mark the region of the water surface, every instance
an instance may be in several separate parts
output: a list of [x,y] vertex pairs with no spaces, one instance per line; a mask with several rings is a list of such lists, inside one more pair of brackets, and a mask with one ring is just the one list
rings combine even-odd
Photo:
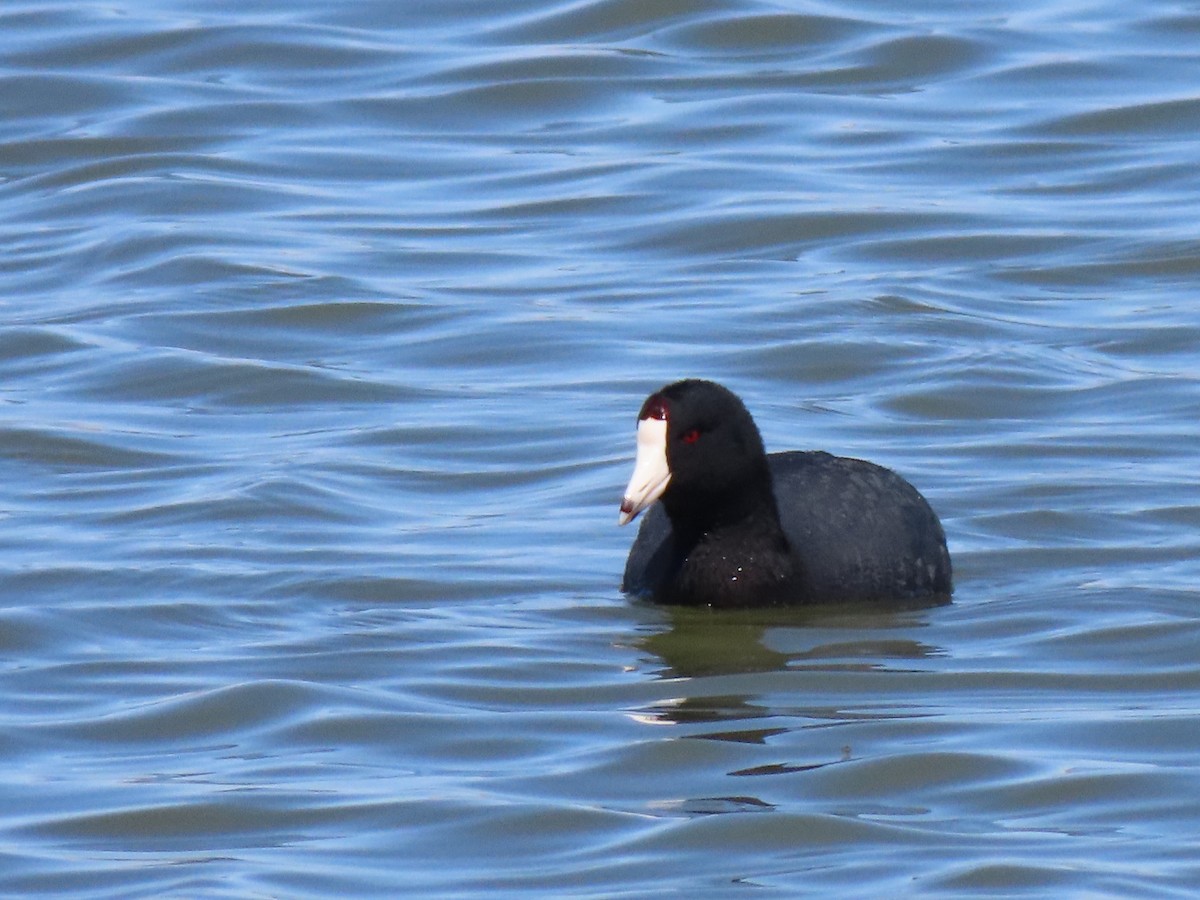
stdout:
[[[0,312],[0,760],[0,892],[24,896],[663,895],[1192,896],[1200,879],[1197,857],[1200,517],[1196,423],[1200,419],[1197,14],[1172,2],[967,5],[686,0],[405,3],[14,3],[0,11]],[[614,527],[642,398],[681,376],[715,377],[744,396],[772,449],[821,448],[891,465],[919,486],[942,516],[957,570],[955,603],[927,610],[677,611],[629,601],[617,588],[632,530]]]

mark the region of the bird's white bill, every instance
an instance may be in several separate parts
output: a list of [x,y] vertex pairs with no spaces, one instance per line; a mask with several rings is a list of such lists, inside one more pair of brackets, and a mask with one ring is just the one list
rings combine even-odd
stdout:
[[634,470],[621,504],[618,525],[625,525],[657,500],[665,490],[671,477],[666,455],[667,424],[665,420],[647,417],[639,422],[637,430],[637,448]]

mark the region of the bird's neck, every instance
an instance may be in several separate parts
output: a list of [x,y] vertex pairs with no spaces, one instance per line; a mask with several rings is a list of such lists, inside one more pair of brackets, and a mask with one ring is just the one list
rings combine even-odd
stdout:
[[[682,508],[668,506],[667,511],[683,558],[675,585],[676,594],[714,606],[768,605],[795,579],[795,560],[780,522],[773,491],[768,487],[767,492],[741,491],[736,498],[722,498],[721,504],[705,503]],[[711,515],[713,508],[722,511],[719,516]]]
[[732,537],[735,533],[756,541],[786,542],[771,481],[767,477],[719,491],[715,489],[685,491],[682,496],[667,496],[661,500],[677,538],[683,547],[688,547],[706,538]]

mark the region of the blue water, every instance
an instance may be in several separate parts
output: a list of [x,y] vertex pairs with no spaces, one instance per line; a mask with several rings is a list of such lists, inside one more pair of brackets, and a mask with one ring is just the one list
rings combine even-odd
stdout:
[[[1193,896],[1200,887],[1200,480],[1200,232],[1200,14],[1184,4],[852,2],[366,0],[353,3],[10,3],[0,8],[0,836],[0,894],[97,897],[561,896]],[[624,598],[617,589],[632,530],[616,528],[617,504],[632,464],[634,417],[647,392],[684,375],[720,379],[746,399],[771,449],[819,448],[895,467],[922,490],[943,518],[956,568],[955,603],[927,610],[832,609],[731,613],[663,609]]]

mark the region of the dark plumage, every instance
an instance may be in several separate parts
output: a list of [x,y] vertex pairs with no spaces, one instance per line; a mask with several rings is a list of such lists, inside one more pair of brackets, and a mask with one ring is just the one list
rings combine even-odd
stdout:
[[899,475],[874,463],[817,452],[766,453],[756,425],[738,397],[718,383],[689,379],[668,386],[648,398],[639,415],[638,460],[622,506],[622,525],[659,499],[646,515],[626,562],[622,590],[668,603],[728,607],[864,601],[936,600],[950,597],[951,565],[942,527],[924,497]]

